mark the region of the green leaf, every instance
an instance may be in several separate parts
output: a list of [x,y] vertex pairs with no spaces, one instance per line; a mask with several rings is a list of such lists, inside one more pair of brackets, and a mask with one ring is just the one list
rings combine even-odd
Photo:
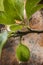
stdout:
[[11,24],[15,24],[15,22],[13,18],[9,17],[10,16],[6,14],[8,13],[3,12],[0,12],[0,24],[11,25]]
[[27,7],[30,11],[31,10],[42,0],[27,0],[26,3],[26,9]]
[[4,0],[4,13],[1,12],[0,15],[0,24],[8,24],[6,25],[10,24],[8,25],[12,24],[15,24],[15,20],[23,20],[24,7],[24,0]]
[[14,10],[14,13],[16,20],[18,16],[22,21],[24,17],[23,18],[24,14],[24,0],[8,0],[12,2],[10,3],[13,4],[15,12]]
[[4,11],[4,9],[3,0],[0,0],[0,11]]
[[4,3],[5,10],[7,13],[8,14],[11,16],[14,16],[14,19],[21,19],[22,20],[23,19],[24,7],[24,0],[5,0]]
[[3,31],[5,32],[0,33],[0,58],[1,56],[2,49],[8,37],[8,35],[7,31]]
[[14,32],[22,29],[23,27],[23,25],[14,24],[16,25],[11,25],[10,28],[10,30]]
[[19,44],[16,50],[16,55],[19,61],[23,61],[24,62],[29,60],[30,56],[30,52],[28,48],[22,44]]
[[39,5],[37,5],[37,6],[33,8],[33,11],[32,9],[30,15],[34,14],[34,13],[42,8],[43,8],[43,5],[41,4]]
[[[31,16],[32,16],[33,13],[35,13],[38,10],[42,8],[42,4],[41,7],[39,5],[38,3],[40,2],[41,0],[28,0],[26,1],[26,14],[27,14],[28,19],[30,19]],[[34,11],[34,8],[37,7],[36,9],[37,9],[36,11]],[[38,7],[37,7],[38,6]],[[34,12],[33,11],[34,11]]]

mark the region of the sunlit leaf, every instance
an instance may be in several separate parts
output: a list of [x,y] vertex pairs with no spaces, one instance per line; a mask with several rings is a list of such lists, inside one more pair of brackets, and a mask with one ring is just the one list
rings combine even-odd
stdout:
[[3,0],[0,0],[0,11],[4,11],[4,9]]
[[0,58],[1,56],[2,49],[8,37],[8,35],[7,31],[3,31],[5,32],[0,33]]
[[9,17],[10,16],[6,14],[8,13],[3,12],[0,12],[0,24],[11,25],[11,24],[15,24],[15,22],[13,18]]
[[4,2],[4,12],[0,12],[0,24],[8,24],[6,25],[10,24],[8,25],[12,24],[16,24],[15,23],[16,18],[18,20],[23,20],[24,7],[24,0],[4,0],[3,4]]
[[30,52],[28,48],[22,44],[19,44],[16,50],[16,55],[19,61],[24,61],[22,62],[27,61],[28,61],[30,57]]
[[20,25],[14,24],[16,25],[11,25],[10,28],[10,30],[15,32],[16,31],[20,30],[24,27],[21,25]]
[[[41,8],[43,8],[43,5],[40,5],[38,4],[41,0],[28,0],[26,1],[26,13],[29,20],[33,13],[34,14],[37,10],[40,10]],[[35,8],[36,8],[36,9]],[[35,9],[35,10],[34,9]]]
[[11,18],[10,20],[10,17],[8,15],[3,12],[0,12],[0,24],[10,25],[15,23],[14,19]]
[[33,13],[34,15],[34,13],[42,8],[43,8],[43,5],[41,4],[39,5],[37,5],[37,6],[32,9],[34,10],[31,10],[30,16],[30,18]]

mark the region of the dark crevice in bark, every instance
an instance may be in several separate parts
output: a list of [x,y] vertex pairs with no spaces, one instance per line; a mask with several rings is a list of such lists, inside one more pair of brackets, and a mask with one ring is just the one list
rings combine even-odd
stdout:
[[24,32],[20,31],[15,32],[17,33],[12,33],[13,35],[11,36],[16,37],[21,36],[21,37],[27,34],[32,33],[37,33],[38,34],[43,33],[43,30],[35,30],[27,29],[29,30]]

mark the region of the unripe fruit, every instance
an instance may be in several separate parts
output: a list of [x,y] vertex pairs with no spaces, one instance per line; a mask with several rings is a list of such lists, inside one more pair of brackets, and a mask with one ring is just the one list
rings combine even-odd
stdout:
[[30,56],[30,52],[28,48],[22,44],[19,44],[16,50],[16,55],[19,61],[20,61],[24,62],[29,60]]

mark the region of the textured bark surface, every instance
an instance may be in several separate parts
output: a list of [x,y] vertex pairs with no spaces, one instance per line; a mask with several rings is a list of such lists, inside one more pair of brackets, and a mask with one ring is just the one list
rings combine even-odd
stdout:
[[43,30],[43,11],[39,12],[41,11],[36,11],[38,12],[32,15],[32,19],[30,20],[29,24],[31,28],[31,29],[38,30]]
[[12,37],[8,39],[7,43],[3,49],[2,54],[2,58],[1,59],[2,65],[18,65],[18,61],[16,59],[16,46],[17,46],[19,42],[19,38],[16,38]]

